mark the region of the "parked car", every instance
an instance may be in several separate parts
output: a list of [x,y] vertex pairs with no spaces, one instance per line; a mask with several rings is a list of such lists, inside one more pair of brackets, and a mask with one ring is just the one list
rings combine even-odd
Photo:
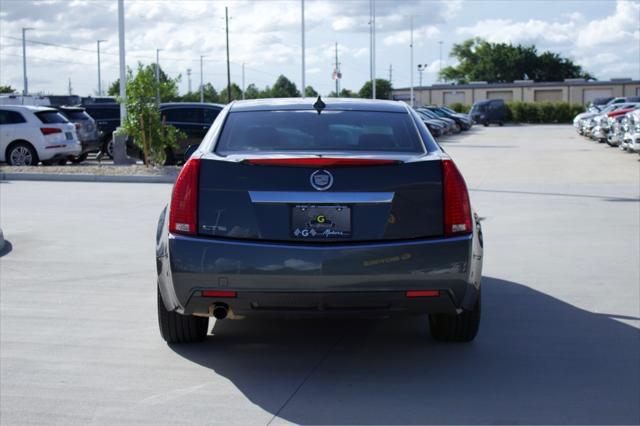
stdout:
[[91,105],[99,103],[100,104],[106,103],[111,104],[116,103],[116,98],[111,96],[97,96],[95,97],[90,96],[86,97],[82,97],[80,103],[80,104],[84,106],[87,105]]
[[0,106],[0,161],[6,161],[9,165],[22,166],[35,166],[41,161],[45,164],[51,164],[56,161],[66,161],[68,156],[77,156],[81,154],[82,148],[76,132],[76,126],[71,123],[58,111],[50,107],[27,106],[7,106]]
[[621,121],[621,126],[622,140],[620,144],[621,149],[630,152],[640,153],[640,108],[627,113]]
[[462,130],[460,128],[454,120],[447,117],[442,117],[436,114],[432,111],[423,107],[419,107],[415,110],[424,117],[433,120],[438,120],[446,125],[447,134],[454,133],[458,133]]
[[592,137],[594,130],[600,131],[600,128],[596,129],[596,126],[600,126],[604,118],[606,121],[607,114],[626,108],[628,108],[637,105],[636,103],[615,103],[608,106],[601,111],[596,113],[584,114],[580,114],[581,117],[578,122],[579,129],[578,132],[582,135],[589,137]]
[[431,112],[427,110],[415,109],[416,112],[429,129],[429,125],[441,127],[442,131],[441,135],[449,134],[453,132],[453,125],[454,123],[450,120],[444,120],[440,118]]
[[587,106],[587,110],[595,107],[599,109],[605,105],[614,98],[612,97],[603,97],[599,98],[596,98],[590,102]]
[[93,104],[85,104],[84,107],[87,113],[95,120],[99,133],[100,150],[111,158],[113,158],[113,147],[112,134],[120,125],[120,105],[116,103],[97,103]]
[[506,120],[507,116],[507,108],[503,100],[499,99],[489,100],[479,101],[473,104],[470,115],[474,122],[487,126],[493,123],[502,126]]
[[96,152],[100,150],[102,146],[99,136],[99,132],[95,120],[86,112],[85,108],[77,107],[62,106],[57,108],[68,120],[76,125],[77,134],[82,146],[82,153],[78,156],[71,156],[69,160],[75,163],[79,163],[85,160],[90,152]]
[[191,145],[199,145],[220,112],[224,107],[224,105],[212,103],[165,103],[160,105],[161,114],[166,123],[175,127],[179,130],[186,134],[186,138],[178,141],[179,147],[178,149],[167,152],[166,164],[173,164],[182,159],[187,148]]
[[480,285],[483,251],[481,226],[477,215],[473,212],[464,180],[451,158],[439,148],[418,116],[403,102],[338,98],[309,102],[306,98],[239,101],[227,105],[196,151],[182,168],[167,206],[160,215],[156,240],[158,318],[161,336],[169,343],[201,341],[206,336],[209,315],[219,320],[229,317],[280,315],[356,315],[429,314],[431,335],[437,340],[467,342],[474,338],[480,324]]
[[425,108],[433,112],[438,116],[453,119],[460,128],[462,130],[467,130],[471,128],[473,122],[471,118],[466,114],[461,114],[442,106],[426,106]]

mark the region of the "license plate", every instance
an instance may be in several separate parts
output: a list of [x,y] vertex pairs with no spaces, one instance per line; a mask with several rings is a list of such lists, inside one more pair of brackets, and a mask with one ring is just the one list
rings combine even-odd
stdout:
[[65,132],[66,140],[72,140],[73,138],[73,134],[70,132]]
[[329,206],[303,205],[296,205],[292,207],[291,237],[302,239],[318,239],[347,238],[351,237],[351,210],[349,206],[333,205]]

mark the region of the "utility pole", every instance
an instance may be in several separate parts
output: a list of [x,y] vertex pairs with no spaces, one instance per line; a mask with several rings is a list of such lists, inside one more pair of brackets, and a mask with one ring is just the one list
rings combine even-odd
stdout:
[[390,64],[389,67],[389,82],[391,86],[392,84],[392,64]]
[[442,69],[442,47],[443,41],[439,41],[439,70],[438,81],[441,81],[441,76],[440,76]]
[[229,7],[225,6],[225,11],[226,33],[226,47],[227,69],[227,99],[229,104],[231,101],[231,92],[230,71],[229,48],[229,31],[228,20],[229,22],[228,15],[228,8]]
[[340,66],[340,64],[338,58],[338,44],[336,41],[335,46],[335,69],[334,73],[335,85],[335,89],[336,97],[339,97],[340,90],[339,85],[339,81],[341,77]]
[[192,92],[191,71],[193,71],[189,68],[188,70],[187,68],[188,84],[188,93],[190,93]]
[[28,96],[28,86],[27,71],[26,48],[26,31],[34,29],[32,28],[22,28],[22,39],[23,61],[23,96]]
[[413,16],[410,16],[410,104],[413,108],[414,104],[414,76],[413,71],[414,67],[413,46]]
[[242,100],[245,100],[245,64],[243,61],[242,66]]
[[203,76],[203,55],[201,55],[200,58],[200,103],[203,103],[204,101],[204,95]]
[[71,97],[73,91],[71,82],[71,78],[69,78],[68,81],[68,93]]
[[125,121],[127,115],[126,104],[126,83],[125,60],[125,34],[124,11],[124,0],[118,0],[118,11],[119,45],[119,95],[121,99],[120,106],[120,112],[121,122]]
[[98,80],[98,96],[102,96],[101,75],[101,65],[100,48],[100,44],[101,42],[105,42],[107,40],[97,40],[97,60]]
[[373,77],[372,94],[372,99],[376,99],[376,57],[376,17],[375,0],[371,0],[372,8],[372,40],[373,52],[372,73]]
[[301,0],[301,60],[301,80],[302,84],[301,91],[301,96],[305,97],[306,82],[305,69],[305,17],[304,4],[304,0]]
[[160,72],[159,57],[159,53],[161,49],[156,49],[156,99],[156,103],[159,108],[159,106],[161,101],[160,96]]

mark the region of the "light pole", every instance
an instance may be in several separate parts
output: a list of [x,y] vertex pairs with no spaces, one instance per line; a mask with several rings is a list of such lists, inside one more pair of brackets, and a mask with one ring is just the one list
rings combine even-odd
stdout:
[[28,96],[28,86],[27,71],[26,48],[26,31],[34,29],[32,28],[22,28],[22,39],[23,61],[23,96]]
[[118,0],[118,18],[119,40],[119,95],[121,99],[120,104],[120,109],[121,123],[124,123],[127,115],[126,104],[126,93],[125,48],[125,34],[124,11],[124,0]]
[[414,67],[413,46],[413,15],[410,18],[410,104],[413,108],[414,104],[414,86],[413,71]]
[[225,7],[226,41],[226,48],[227,70],[227,97],[228,103],[231,103],[231,93],[230,72],[229,48],[229,31],[228,20],[229,22],[228,13],[228,8],[226,5]]
[[422,103],[422,79],[423,73],[426,69],[427,68],[427,64],[418,64],[417,67],[419,73],[419,77],[420,103]]
[[376,93],[375,70],[375,0],[370,0],[370,79],[372,87],[372,99],[376,99]]
[[203,76],[203,60],[204,56],[202,54],[200,57],[200,102],[203,103],[204,101],[204,95]]
[[188,93],[190,93],[192,92],[191,71],[193,71],[189,68],[188,70],[187,68],[188,84]]
[[441,81],[441,74],[440,76],[442,69],[442,47],[443,41],[439,41],[439,70],[438,81]]
[[[301,96],[305,97],[306,82],[305,69],[305,17],[304,4],[304,0],[301,0],[301,80],[302,84],[301,91]],[[244,93],[243,98],[244,100]]]
[[159,56],[159,52],[163,49],[156,49],[156,99],[156,103],[158,107],[159,107],[161,99],[160,98],[160,75]]
[[98,81],[98,96],[102,96],[101,79],[101,65],[100,48],[100,44],[101,42],[105,42],[107,40],[97,40],[97,61]]
[[242,66],[242,100],[245,100],[245,64],[243,61]]

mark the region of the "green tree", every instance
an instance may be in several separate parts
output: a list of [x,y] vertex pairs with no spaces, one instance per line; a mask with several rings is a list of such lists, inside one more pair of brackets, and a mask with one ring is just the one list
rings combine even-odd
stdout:
[[[178,75],[175,79],[171,79],[160,67],[159,78],[160,76],[160,92],[161,102],[170,102],[179,100],[179,96],[178,85],[181,79],[181,75]],[[116,79],[109,87],[107,93],[110,96],[119,96],[119,79]],[[150,70],[155,80],[155,75],[156,63],[145,66],[145,70]]]
[[283,75],[280,75],[273,86],[270,91],[270,96],[274,98],[300,97],[300,93],[297,88],[295,84]]
[[[238,100],[242,99],[242,91],[240,87],[235,83],[231,83],[231,100]],[[222,103],[228,103],[227,89],[226,85],[225,87],[220,93],[219,97],[219,101]]]
[[479,38],[474,38],[454,45],[450,55],[458,60],[458,65],[443,68],[439,76],[448,81],[453,81],[462,84],[472,81],[486,81],[490,83],[512,82],[521,79],[530,79],[538,81],[560,81],[566,78],[577,78],[594,79],[591,75],[583,70],[581,66],[574,64],[571,60],[551,52],[538,53],[535,46],[526,46],[501,43],[491,43]]
[[253,99],[262,98],[260,89],[257,88],[256,85],[252,83],[247,86],[245,90],[245,99]]
[[[213,103],[219,102],[219,97],[218,93],[211,83],[206,83],[203,87],[203,98],[204,102]],[[200,92],[199,90],[195,92],[189,92],[181,96],[179,100],[182,102],[200,102]]]
[[17,90],[13,88],[9,85],[0,85],[0,93],[5,94],[11,94],[17,92]]
[[309,85],[308,87],[307,85],[304,91],[304,96],[307,97],[316,97],[318,96],[318,92],[311,86]]
[[[132,137],[135,144],[143,150],[146,165],[164,164],[167,151],[172,148],[177,148],[177,139],[184,136],[175,128],[162,122],[160,111],[156,103],[156,93],[158,86],[155,76],[154,68],[139,63],[135,77],[130,69],[128,70],[126,90],[127,94],[126,104],[128,115],[122,126],[122,131]],[[177,87],[178,79],[160,83],[161,89],[163,84]]]
[[[383,79],[376,79],[376,99],[391,99],[391,94],[392,88],[391,84],[389,80]],[[372,98],[372,85],[369,79],[362,87],[359,92],[359,96],[362,98]]]

